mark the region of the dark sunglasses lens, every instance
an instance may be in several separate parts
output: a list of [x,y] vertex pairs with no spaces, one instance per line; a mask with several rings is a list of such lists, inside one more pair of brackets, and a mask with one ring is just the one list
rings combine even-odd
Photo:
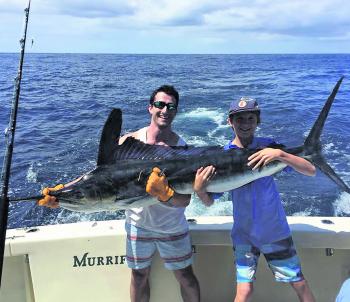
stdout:
[[168,110],[176,110],[177,108],[177,106],[173,103],[168,103],[167,106]]
[[153,103],[154,107],[158,108],[159,109],[163,109],[166,105],[166,103],[161,101],[156,101],[154,102]]
[[160,101],[155,101],[154,103],[153,101],[153,106],[159,109],[163,109],[166,106],[168,110],[176,110],[177,108],[176,104],[172,103],[167,103]]

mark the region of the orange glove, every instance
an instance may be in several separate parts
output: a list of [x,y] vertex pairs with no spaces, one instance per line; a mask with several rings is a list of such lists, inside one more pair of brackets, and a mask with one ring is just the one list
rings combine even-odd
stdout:
[[57,208],[59,207],[59,203],[56,197],[52,196],[50,196],[50,192],[59,190],[65,187],[64,186],[63,184],[59,184],[52,188],[46,187],[42,190],[42,194],[44,195],[44,198],[39,200],[37,203],[40,206],[45,206],[51,208]]
[[160,201],[165,202],[169,201],[173,196],[174,195],[174,191],[173,189],[169,187],[168,182],[165,176],[161,175],[161,171],[158,167],[154,167],[147,181],[146,188],[146,192],[155,197]]

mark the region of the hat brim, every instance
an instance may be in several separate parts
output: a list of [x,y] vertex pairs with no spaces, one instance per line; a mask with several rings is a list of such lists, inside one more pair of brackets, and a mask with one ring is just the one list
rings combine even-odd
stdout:
[[231,111],[229,111],[229,116],[244,112],[255,112],[260,113],[260,109],[253,108],[251,109],[246,109]]

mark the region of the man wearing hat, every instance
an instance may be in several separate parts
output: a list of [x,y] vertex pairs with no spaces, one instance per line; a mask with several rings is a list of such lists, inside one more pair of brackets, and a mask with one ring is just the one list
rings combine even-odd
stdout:
[[[237,284],[235,302],[242,301],[252,301],[253,287],[259,256],[263,253],[277,282],[289,283],[297,293],[300,301],[316,301],[302,273],[300,262],[295,249],[286,217],[273,177],[268,175],[229,192],[233,202],[234,216],[234,224],[231,234],[235,256]],[[255,131],[260,121],[260,109],[256,100],[252,98],[244,97],[231,103],[227,120],[234,132],[234,138],[226,145],[224,149],[239,148],[262,149],[249,157],[248,165],[254,170],[264,166],[269,163],[276,160],[282,161],[288,165],[285,170],[295,170],[300,173],[310,176],[315,175],[315,167],[308,161],[302,158],[272,147],[275,143],[271,138],[254,137]],[[206,187],[211,177],[215,171],[215,167],[209,166],[198,171],[194,186],[195,191],[204,204],[209,206],[223,194],[211,194],[206,192]]]

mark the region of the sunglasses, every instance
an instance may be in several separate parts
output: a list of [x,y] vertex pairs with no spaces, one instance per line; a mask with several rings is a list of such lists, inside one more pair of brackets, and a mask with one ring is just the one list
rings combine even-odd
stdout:
[[166,103],[162,101],[154,101],[152,105],[157,108],[159,109],[163,109],[164,107],[168,107],[166,108],[170,111],[173,111],[177,109],[177,105],[174,103]]

